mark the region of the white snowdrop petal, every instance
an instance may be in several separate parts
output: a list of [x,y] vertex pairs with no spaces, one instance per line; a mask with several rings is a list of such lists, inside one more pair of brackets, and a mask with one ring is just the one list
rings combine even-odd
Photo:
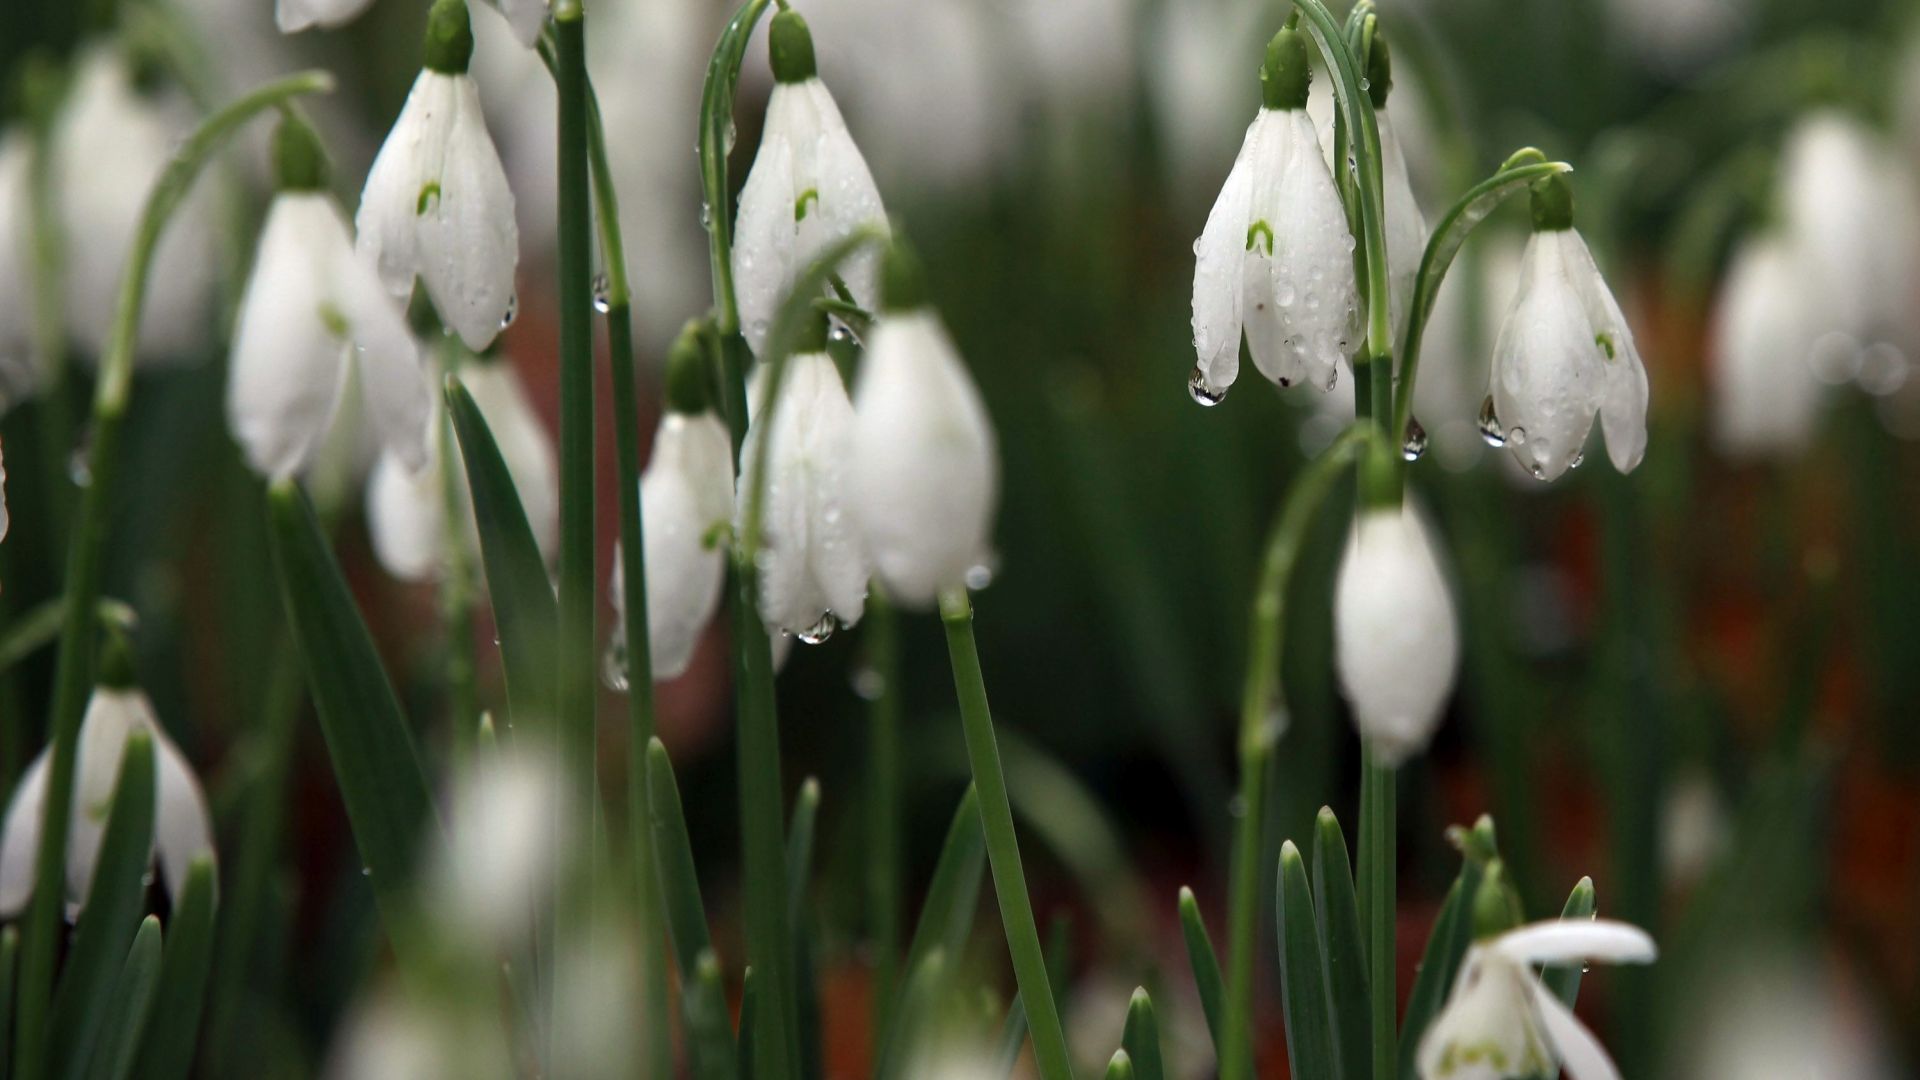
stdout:
[[39,839],[44,813],[50,754],[49,749],[41,752],[28,767],[17,784],[8,803],[4,828],[0,835],[0,917],[11,917],[24,909],[33,891]]
[[489,5],[499,11],[510,28],[515,39],[522,45],[530,49],[536,45],[546,22],[549,9],[548,0],[488,0]]
[[1395,765],[1428,744],[1452,688],[1458,657],[1458,633],[1451,594],[1433,554],[1429,538],[1411,508],[1367,511],[1351,534],[1336,582],[1334,617],[1337,671],[1363,737],[1381,760]]
[[355,253],[343,252],[334,267],[335,285],[341,308],[346,314],[354,343],[353,356],[367,419],[382,443],[408,470],[421,470],[428,464],[428,434],[435,398],[425,365],[402,312],[383,291],[367,264]]
[[422,186],[438,184],[438,196],[420,198],[417,217],[419,272],[439,313],[470,349],[481,351],[499,334],[513,301],[518,242],[513,200],[499,156],[487,131],[476,86],[470,77],[440,74],[451,85],[444,94],[452,114],[437,121],[449,129],[439,169],[422,177]]
[[484,418],[505,462],[537,545],[550,565],[556,558],[559,526],[558,467],[554,442],[536,413],[522,379],[512,365],[504,360],[466,364],[460,371],[460,378]]
[[74,799],[68,842],[66,876],[69,912],[82,911],[88,898],[129,735],[138,727],[152,733],[158,730],[150,702],[141,691],[100,687],[93,692],[82,719],[75,762]]
[[1192,331],[1198,370],[1207,386],[1222,393],[1231,386],[1237,377],[1242,326],[1242,262],[1246,249],[1256,144],[1264,127],[1259,117],[1248,128],[1243,144],[1195,245],[1196,266],[1192,299]]
[[339,26],[354,19],[371,4],[372,0],[277,0],[275,7],[276,22],[281,32],[291,34],[315,27],[330,28]]
[[[800,84],[797,89],[805,94],[816,118],[817,130],[813,152],[811,187],[796,191],[795,215],[800,213],[798,202],[811,189],[818,197],[808,205],[805,221],[816,219],[821,227],[809,237],[803,232],[802,256],[795,266],[796,272],[819,256],[819,249],[863,227],[873,227],[884,233],[889,232],[886,212],[875,181],[828,88],[817,77]],[[881,245],[869,244],[842,264],[840,273],[857,303],[870,311],[879,308],[878,273]]]
[[386,571],[402,581],[425,582],[435,580],[442,571],[445,557],[445,495],[438,452],[431,451],[428,466],[412,471],[391,452],[382,454],[369,477],[366,498],[369,535],[375,555]]
[[1778,236],[1743,241],[1736,249],[1714,310],[1709,352],[1714,434],[1721,452],[1734,457],[1791,457],[1804,450],[1811,441],[1825,392],[1809,364],[1819,316],[1791,246]]
[[1339,363],[1350,353],[1355,328],[1356,294],[1352,271],[1352,237],[1311,121],[1304,110],[1266,111],[1262,115],[1267,130],[1258,141],[1252,163],[1254,175],[1246,241],[1251,241],[1244,260],[1241,306],[1250,354],[1265,375],[1284,386],[1304,381],[1323,391],[1331,388]]
[[40,382],[40,373],[32,349],[32,307],[34,296],[30,250],[33,220],[30,185],[33,141],[16,127],[0,133],[0,411],[29,396]]
[[189,763],[176,745],[156,724],[153,728],[156,768],[156,812],[154,820],[154,846],[169,895],[177,899],[185,885],[187,875],[195,860],[214,853],[210,816],[204,793]]
[[1621,1080],[1621,1074],[1604,1047],[1589,1029],[1556,997],[1536,981],[1529,981],[1529,987],[1533,1002],[1546,1033],[1569,1080]]
[[786,135],[772,126],[776,108],[792,90],[785,84],[776,86],[769,108],[769,122],[740,197],[735,227],[732,267],[743,335],[755,355],[763,353],[772,318],[795,276],[797,232],[794,218],[796,197],[793,173],[793,150]]
[[1566,232],[1540,232],[1529,240],[1518,294],[1495,343],[1491,388],[1500,424],[1506,431],[1508,448],[1538,479],[1551,480],[1563,474],[1582,450],[1605,386],[1600,353],[1581,300],[1567,278],[1560,245]]
[[1646,415],[1649,396],[1647,375],[1631,328],[1579,232],[1567,229],[1561,236],[1561,250],[1568,276],[1582,302],[1600,358],[1603,380],[1598,409],[1610,458],[1619,472],[1628,473],[1643,459],[1646,442]]
[[358,248],[371,262],[387,292],[400,299],[406,299],[421,268],[418,221],[441,197],[437,185],[452,135],[450,120],[457,108],[457,95],[452,76],[423,69],[416,79],[399,114],[368,171],[355,221]]
[[1376,118],[1382,153],[1381,163],[1389,273],[1392,324],[1396,348],[1405,334],[1413,286],[1429,235],[1428,226],[1413,193],[1405,157],[1394,124],[1394,109],[1390,106],[1377,111]]
[[1645,963],[1655,959],[1657,950],[1650,936],[1637,926],[1613,920],[1591,919],[1587,920],[1547,920],[1520,927],[1499,936],[1492,946],[1518,963],[1567,965],[1592,960],[1616,963]]
[[712,542],[713,529],[729,521],[732,499],[731,441],[726,430],[711,413],[693,417],[670,412],[663,420],[654,442],[653,455],[641,479],[647,576],[648,624],[655,680],[671,679],[685,671],[700,637],[719,604],[725,564],[725,545]]

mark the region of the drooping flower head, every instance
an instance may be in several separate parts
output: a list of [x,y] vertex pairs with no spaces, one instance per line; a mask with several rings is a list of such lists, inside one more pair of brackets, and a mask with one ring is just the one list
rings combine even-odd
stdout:
[[31,198],[32,140],[21,125],[0,132],[0,413],[29,396],[41,381],[32,341],[32,311],[36,293],[30,256],[33,226]]
[[401,309],[383,290],[370,264],[354,249],[343,215],[326,189],[327,164],[317,137],[303,121],[289,116],[276,132],[274,152],[278,191],[270,207],[237,319],[226,405],[230,427],[253,469],[274,479],[303,470],[327,436],[348,387],[358,386],[366,416],[386,449],[413,470],[427,462],[426,431],[433,400],[430,384]]
[[1428,745],[1453,686],[1459,652],[1457,623],[1452,597],[1423,524],[1410,506],[1365,508],[1352,530],[1336,581],[1334,603],[1336,667],[1358,729],[1371,753],[1385,764],[1396,765]]
[[369,171],[356,220],[360,248],[372,259],[390,294],[405,299],[419,277],[442,320],[475,352],[484,349],[514,316],[518,241],[513,199],[500,159],[485,124],[477,88],[467,72],[474,45],[465,0],[436,0],[429,14],[423,66],[400,114]]
[[1779,235],[1767,234],[1742,241],[1735,251],[1715,309],[1709,351],[1714,439],[1722,452],[1734,458],[1794,457],[1811,442],[1825,391],[1812,366],[1815,342],[1821,331],[1821,310],[1792,245]]
[[[776,84],[769,99],[761,143],[741,193],[732,254],[732,267],[744,336],[756,355],[763,351],[775,312],[794,284],[796,276],[828,246],[864,228],[886,231],[887,219],[876,185],[828,89],[819,77],[811,36],[804,18],[789,9],[771,19],[769,41]],[[855,301],[871,310],[875,301],[877,256],[868,248],[843,263],[843,278]]]
[[986,560],[998,492],[999,468],[996,438],[980,394],[938,315],[928,305],[918,260],[897,240],[887,249],[883,269],[883,307],[855,382],[850,502],[880,582],[903,604],[922,607],[933,604],[942,590],[963,585],[969,571]]
[[1384,36],[1376,36],[1370,49],[1366,88],[1374,108],[1380,144],[1391,319],[1395,342],[1404,336],[1414,284],[1430,231],[1412,190],[1407,162],[1389,105],[1389,96],[1393,87],[1389,46]]
[[770,438],[759,555],[760,613],[769,630],[796,635],[805,641],[820,641],[837,627],[855,625],[863,613],[871,568],[860,533],[848,509],[854,411],[835,363],[827,351],[827,318],[822,314],[811,320],[806,336],[788,362],[771,426],[763,425],[768,368],[757,369],[747,392],[754,413],[742,452],[738,513],[744,518],[755,482],[760,440]]
[[1596,414],[1600,419],[1609,456],[1617,470],[1628,473],[1640,463],[1646,446],[1647,376],[1629,326],[1573,222],[1573,196],[1565,177],[1553,176],[1538,182],[1532,192],[1533,232],[1524,254],[1519,290],[1497,337],[1491,375],[1494,415],[1487,419],[1489,429],[1537,479],[1552,480],[1579,464]]
[[1238,375],[1241,334],[1260,372],[1283,387],[1303,382],[1329,390],[1355,337],[1358,303],[1352,265],[1353,237],[1306,106],[1310,76],[1304,32],[1284,28],[1270,42],[1262,69],[1263,107],[1247,131],[1243,145],[1195,248],[1196,266],[1192,305],[1192,326],[1197,362],[1189,381],[1189,392],[1204,405],[1219,402]]

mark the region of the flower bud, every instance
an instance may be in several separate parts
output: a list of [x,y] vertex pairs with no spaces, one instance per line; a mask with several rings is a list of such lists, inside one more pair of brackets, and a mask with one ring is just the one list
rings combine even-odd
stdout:
[[330,169],[328,160],[317,134],[307,122],[290,111],[283,117],[274,134],[272,152],[276,186],[283,191],[322,191],[327,187]]
[[434,0],[429,12],[423,47],[423,67],[428,70],[451,75],[464,75],[468,70],[474,47],[469,14],[465,0]]
[[1427,746],[1453,686],[1459,647],[1453,601],[1422,524],[1410,508],[1392,507],[1364,510],[1351,535],[1337,578],[1334,607],[1337,670],[1362,738],[1376,759],[1395,766]]

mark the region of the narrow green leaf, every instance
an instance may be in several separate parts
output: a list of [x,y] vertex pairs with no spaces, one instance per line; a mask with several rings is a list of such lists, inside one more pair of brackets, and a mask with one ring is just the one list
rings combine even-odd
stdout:
[[[1003,1025],[993,1064],[987,1075],[1009,1078],[1016,1067],[1029,1030],[1026,1010],[1021,994],[1016,990]],[[1064,987],[1067,983],[1069,936],[1069,920],[1061,913],[1051,923],[1045,958],[1050,985]]]
[[1184,885],[1179,892],[1178,908],[1182,931],[1199,998],[1216,1054],[1220,1054],[1223,1043],[1225,984],[1215,951],[1192,890]]
[[[363,867],[371,882],[390,936],[396,927],[408,925],[410,870],[421,846],[423,829],[436,837],[438,824],[410,731],[372,641],[307,499],[295,484],[285,479],[273,485],[268,496],[270,536],[294,642],[299,652]],[[414,943],[405,936],[393,936],[395,948],[408,952]]]
[[702,949],[694,963],[694,977],[684,985],[683,1010],[694,1077],[698,1080],[734,1080],[739,1074],[739,1061],[735,1046],[719,964],[711,949]]
[[[903,969],[908,993],[918,977],[916,973],[938,954],[957,958],[962,954],[977,911],[986,862],[985,840],[979,817],[977,795],[971,784],[962,796],[951,821],[907,954]],[[908,1039],[906,1008],[895,1009],[882,1045],[881,1060],[900,1064]]]
[[481,412],[457,377],[449,375],[445,389],[446,402],[465,465],[491,603],[494,611],[509,704],[516,723],[552,724],[555,719],[554,657],[558,620],[557,600],[544,561],[503,457]]
[[1331,1003],[1330,1021],[1340,1075],[1348,1080],[1366,1080],[1373,1074],[1369,990],[1361,941],[1361,929],[1348,851],[1340,826],[1330,808],[1322,808],[1317,818],[1313,849],[1313,892],[1314,910],[1322,945]]
[[818,780],[808,776],[797,794],[789,828],[787,863],[789,895],[789,922],[793,928],[796,1010],[799,1023],[800,1074],[804,1080],[818,1080],[824,1074],[822,1021],[815,958],[815,940],[811,920],[807,918],[807,897],[820,797]]
[[1122,1039],[1123,1052],[1131,1059],[1134,1071],[1141,1080],[1164,1080],[1165,1074],[1158,1022],[1148,992],[1142,987],[1135,990],[1130,1001]]
[[918,965],[909,969],[901,1003],[895,1014],[895,1022],[874,1075],[875,1080],[888,1080],[915,1075],[915,1070],[925,1065],[919,1059],[931,1025],[938,1018],[948,976],[947,952],[936,946]]
[[1478,889],[1483,875],[1481,863],[1474,858],[1466,858],[1458,875],[1450,887],[1431,931],[1411,989],[1401,1028],[1398,1074],[1401,1080],[1418,1080],[1416,1062],[1418,1045],[1428,1025],[1443,1003],[1471,939],[1471,899]]
[[790,825],[786,858],[789,890],[789,918],[793,925],[799,926],[806,899],[820,798],[820,787],[817,778],[808,777],[802,784],[796,796]]
[[708,227],[715,300],[721,315],[721,330],[729,335],[738,331],[738,312],[731,272],[731,188],[728,178],[728,156],[734,140],[734,97],[744,53],[755,24],[771,0],[745,0],[723,31],[711,55],[703,89],[698,147],[702,179],[704,216]]
[[167,933],[159,975],[158,994],[138,1058],[138,1075],[144,1080],[179,1080],[187,1075],[193,1063],[213,949],[218,887],[215,867],[210,857],[203,856],[191,866],[182,893],[177,899]]
[[739,1074],[743,1080],[752,1080],[755,1070],[754,1039],[757,1019],[760,1011],[760,991],[755,969],[749,965],[743,973],[738,1031],[736,1036]]
[[1127,1050],[1123,1048],[1116,1051],[1109,1063],[1105,1073],[1106,1080],[1133,1080],[1136,1076],[1136,1070]]
[[[1579,964],[1546,967],[1541,974],[1545,986],[1570,1009],[1574,1007],[1578,997],[1583,969]],[[1564,906],[1561,916],[1562,920],[1591,920],[1596,910],[1596,895],[1591,877],[1583,877],[1575,886]]]
[[14,1003],[19,946],[20,940],[18,926],[9,925],[0,930],[0,1071],[4,1071],[6,1063],[11,1061],[11,1035],[14,1019]]
[[[136,1061],[136,1054],[153,1005],[162,961],[162,936],[158,918],[149,914],[141,923],[109,997],[103,1004],[99,1035],[89,1065],[84,1074],[90,1080],[125,1080],[131,1073]],[[68,1075],[81,1075],[76,1067]]]
[[1296,1080],[1334,1080],[1338,1075],[1333,1049],[1329,999],[1311,887],[1302,857],[1292,841],[1285,841],[1281,852],[1276,904],[1279,936],[1284,1010],[1291,1074]]
[[[144,729],[135,729],[125,744],[90,889],[52,1003],[52,1076],[81,1076],[98,1040],[101,1022],[139,924],[145,889],[144,879],[151,862],[156,779],[152,739]],[[96,813],[98,808],[82,806],[81,813]]]
[[675,953],[677,967],[683,982],[697,972],[701,956],[711,954],[712,946],[677,783],[665,747],[656,737],[648,746],[649,789],[657,866],[669,934]]

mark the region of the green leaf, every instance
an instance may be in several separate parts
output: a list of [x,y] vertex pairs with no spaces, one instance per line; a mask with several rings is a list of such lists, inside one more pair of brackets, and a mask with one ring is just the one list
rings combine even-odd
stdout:
[[[151,864],[156,778],[152,737],[138,727],[127,737],[91,884],[52,1003],[52,1075],[80,1076],[92,1055],[109,1001],[138,927],[144,899],[146,874]],[[82,806],[81,813],[92,813],[94,808]]]
[[935,947],[914,967],[909,968],[901,1003],[895,1014],[894,1025],[874,1074],[875,1080],[887,1080],[914,1075],[908,1069],[921,1067],[920,1052],[932,1023],[939,1018],[948,976],[948,954],[940,947]]
[[1482,880],[1482,865],[1475,857],[1467,857],[1449,890],[1434,923],[1411,989],[1401,1028],[1398,1074],[1401,1080],[1418,1080],[1416,1061],[1419,1043],[1428,1025],[1445,1000],[1471,939],[1471,901]]
[[14,1018],[14,1001],[18,955],[20,940],[18,926],[10,925],[0,930],[0,1067],[11,1060],[11,1035]]
[[[84,1074],[90,1080],[123,1080],[131,1074],[136,1061],[136,1054],[153,1005],[162,961],[162,936],[158,918],[149,914],[140,924],[111,995],[104,1004],[98,1037],[90,1065]],[[77,1075],[76,1070],[69,1070],[69,1075]]]
[[[1028,1034],[1028,1020],[1022,995],[1016,990],[1004,1022],[992,1067],[985,1075],[1011,1077],[1017,1064]],[[1064,987],[1067,983],[1069,924],[1065,915],[1060,915],[1051,923],[1045,958],[1050,985]]]
[[[922,968],[936,955],[961,956],[975,918],[986,863],[985,838],[980,822],[976,790],[970,785],[962,796],[951,821],[907,954],[903,970],[909,994]],[[900,1066],[913,1038],[906,1007],[895,1009],[882,1045],[881,1061]]]
[[726,25],[711,55],[705,79],[699,122],[698,146],[702,181],[704,215],[708,229],[716,305],[720,310],[723,333],[735,333],[739,327],[731,268],[731,188],[728,177],[728,156],[734,140],[734,98],[744,54],[755,24],[771,0],[746,0]]
[[1311,887],[1302,857],[1291,840],[1282,845],[1277,893],[1277,909],[1284,1009],[1291,1074],[1297,1080],[1332,1080],[1339,1076],[1333,1050],[1329,999]]
[[449,375],[444,392],[465,465],[490,598],[495,618],[510,709],[517,723],[553,724],[556,715],[554,673],[558,620],[557,602],[544,560],[503,457],[482,414],[463,385]]
[[1179,892],[1178,910],[1185,944],[1206,1023],[1218,1057],[1223,1045],[1225,986],[1218,959],[1192,890],[1184,885]]
[[815,828],[820,801],[820,787],[817,778],[807,777],[796,796],[790,824],[786,859],[789,889],[789,918],[793,925],[799,926],[805,903],[814,843]]
[[1134,1071],[1141,1080],[1164,1080],[1165,1072],[1158,1023],[1149,995],[1144,988],[1136,988],[1130,1000],[1122,1038],[1123,1051],[1132,1061]]
[[177,1080],[186,1076],[193,1063],[212,955],[219,888],[214,864],[210,856],[201,856],[190,868],[183,891],[176,900],[166,938],[159,974],[159,990],[144,1040],[140,1047],[138,1075],[144,1080]]
[[410,870],[421,845],[423,829],[437,839],[438,822],[407,723],[380,663],[377,651],[305,495],[289,480],[274,483],[268,497],[270,536],[294,641],[302,662],[364,871],[368,874],[385,923],[397,950],[409,952],[414,944],[410,936],[393,934],[396,928],[408,925]]
[[1372,1075],[1372,1055],[1369,990],[1362,948],[1360,923],[1348,851],[1340,826],[1330,808],[1323,807],[1317,816],[1312,858],[1313,899],[1332,1005],[1330,1020],[1340,1075],[1348,1080],[1365,1080]]
[[1123,1048],[1116,1051],[1109,1064],[1105,1073],[1106,1080],[1134,1080],[1136,1072],[1128,1051]]
[[755,1065],[754,1040],[756,1023],[760,1010],[760,997],[759,982],[754,968],[748,966],[743,973],[737,1042],[737,1053],[739,1064],[739,1073],[743,1080],[753,1080]]
[[[684,985],[683,1007],[694,1077],[698,1080],[734,1080],[739,1074],[740,1065],[730,1024],[730,1019],[718,961],[711,949],[702,949],[693,963],[694,977]],[[747,1018],[743,1011],[743,1025]]]
[[648,743],[649,790],[655,842],[654,849],[669,934],[675,953],[677,967],[683,982],[698,972],[701,956],[712,956],[712,946],[676,778],[664,746],[657,738]]
[[824,1072],[822,1052],[823,1037],[819,990],[816,976],[815,941],[810,920],[806,918],[808,888],[820,798],[820,788],[816,777],[807,777],[797,794],[789,829],[787,856],[789,899],[789,921],[793,929],[796,1008],[800,1025],[797,1034],[800,1044],[800,1071],[804,1080],[818,1080]]
[[[1545,967],[1542,973],[1542,980],[1545,986],[1571,1010],[1575,1005],[1580,987],[1583,966],[1578,964]],[[1583,877],[1575,886],[1564,906],[1561,920],[1589,920],[1594,917],[1596,909],[1595,889],[1591,877]]]

